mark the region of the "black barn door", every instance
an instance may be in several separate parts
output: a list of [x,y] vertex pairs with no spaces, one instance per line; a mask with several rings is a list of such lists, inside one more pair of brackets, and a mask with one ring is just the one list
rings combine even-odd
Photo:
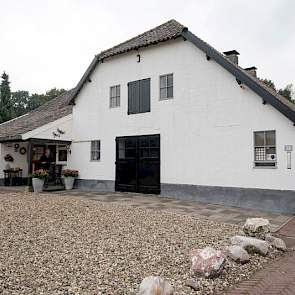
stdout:
[[124,191],[159,194],[160,192],[160,135],[146,135],[142,136],[117,137],[116,142],[116,178],[115,189],[118,191]]

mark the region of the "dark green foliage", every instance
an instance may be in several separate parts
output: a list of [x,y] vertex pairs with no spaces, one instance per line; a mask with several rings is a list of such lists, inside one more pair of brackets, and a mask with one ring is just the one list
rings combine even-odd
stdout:
[[295,103],[295,99],[294,94],[295,92],[293,88],[293,84],[287,84],[285,88],[277,90],[273,81],[268,79],[260,79],[260,81],[261,81],[281,95],[283,96],[290,101],[290,102]]
[[46,102],[62,94],[67,91],[65,89],[61,89],[53,88],[48,91],[44,94],[34,94],[30,95],[29,91],[20,90],[15,92],[11,92],[10,87],[9,76],[4,72],[1,77],[2,79],[0,86],[0,123],[2,123],[9,120],[22,115],[37,108]]
[[273,81],[269,79],[260,79],[260,81],[261,81],[266,85],[276,91],[276,89],[275,85]]
[[46,102],[62,94],[67,91],[64,89],[62,89],[52,88],[44,94],[36,94],[36,93],[31,95],[28,104],[28,109],[29,111],[34,109],[40,106]]
[[11,119],[13,116],[13,107],[11,99],[11,93],[10,86],[9,77],[4,71],[1,77],[2,79],[0,86],[0,123],[4,122]]
[[28,112],[28,106],[30,98],[30,95],[28,91],[17,91],[11,93],[11,98],[14,109],[14,113],[15,117],[20,116]]
[[281,89],[277,92],[286,98],[290,101],[294,103],[294,93],[293,84],[289,84],[283,89]]

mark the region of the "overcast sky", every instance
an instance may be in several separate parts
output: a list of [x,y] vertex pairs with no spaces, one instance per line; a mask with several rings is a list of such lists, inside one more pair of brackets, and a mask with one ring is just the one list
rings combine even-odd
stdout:
[[64,88],[68,89],[74,87],[83,74],[95,54],[141,33],[173,18],[185,25],[195,34],[200,37],[220,51],[235,49],[240,52],[240,64],[244,67],[255,65],[258,69],[259,76],[272,79],[278,87],[282,87],[289,83],[295,83],[295,0],[205,0],[180,1],[170,0],[148,0],[144,1],[126,0],[119,1],[103,0],[0,0],[0,72],[6,71],[10,76],[12,90],[28,90],[32,93],[37,92],[44,92],[53,87]]

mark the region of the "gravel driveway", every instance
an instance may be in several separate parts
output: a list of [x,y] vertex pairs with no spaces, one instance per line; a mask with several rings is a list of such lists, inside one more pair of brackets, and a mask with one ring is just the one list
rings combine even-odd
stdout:
[[[140,209],[66,196],[25,193],[10,193],[0,196],[0,294],[135,294],[142,279],[150,275],[160,275],[168,279],[174,287],[177,294],[197,294],[184,284],[191,277],[189,254],[191,249],[210,245],[219,249],[228,243],[226,239],[240,230],[235,225],[223,224],[169,212]],[[201,288],[200,294],[209,294],[216,293],[242,279],[248,276],[262,264],[278,254],[274,251],[269,258],[253,256],[250,263],[242,266],[228,261],[224,272],[217,280],[200,280]]]

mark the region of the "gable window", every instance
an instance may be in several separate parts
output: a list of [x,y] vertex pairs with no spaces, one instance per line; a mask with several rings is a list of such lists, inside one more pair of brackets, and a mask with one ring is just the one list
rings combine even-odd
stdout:
[[166,74],[168,75],[164,75],[160,76],[160,98],[161,100],[173,98],[173,74]]
[[276,133],[273,129],[272,131],[260,131],[254,132],[254,163],[255,167],[276,167],[277,160],[276,149]]
[[128,83],[128,115],[131,114],[150,112],[150,78],[147,79],[139,80],[131,82]]
[[96,161],[100,160],[101,154],[101,144],[100,140],[93,140],[95,141],[91,141],[91,153],[90,157],[91,161]]
[[110,108],[120,107],[120,85],[118,85],[110,87]]

